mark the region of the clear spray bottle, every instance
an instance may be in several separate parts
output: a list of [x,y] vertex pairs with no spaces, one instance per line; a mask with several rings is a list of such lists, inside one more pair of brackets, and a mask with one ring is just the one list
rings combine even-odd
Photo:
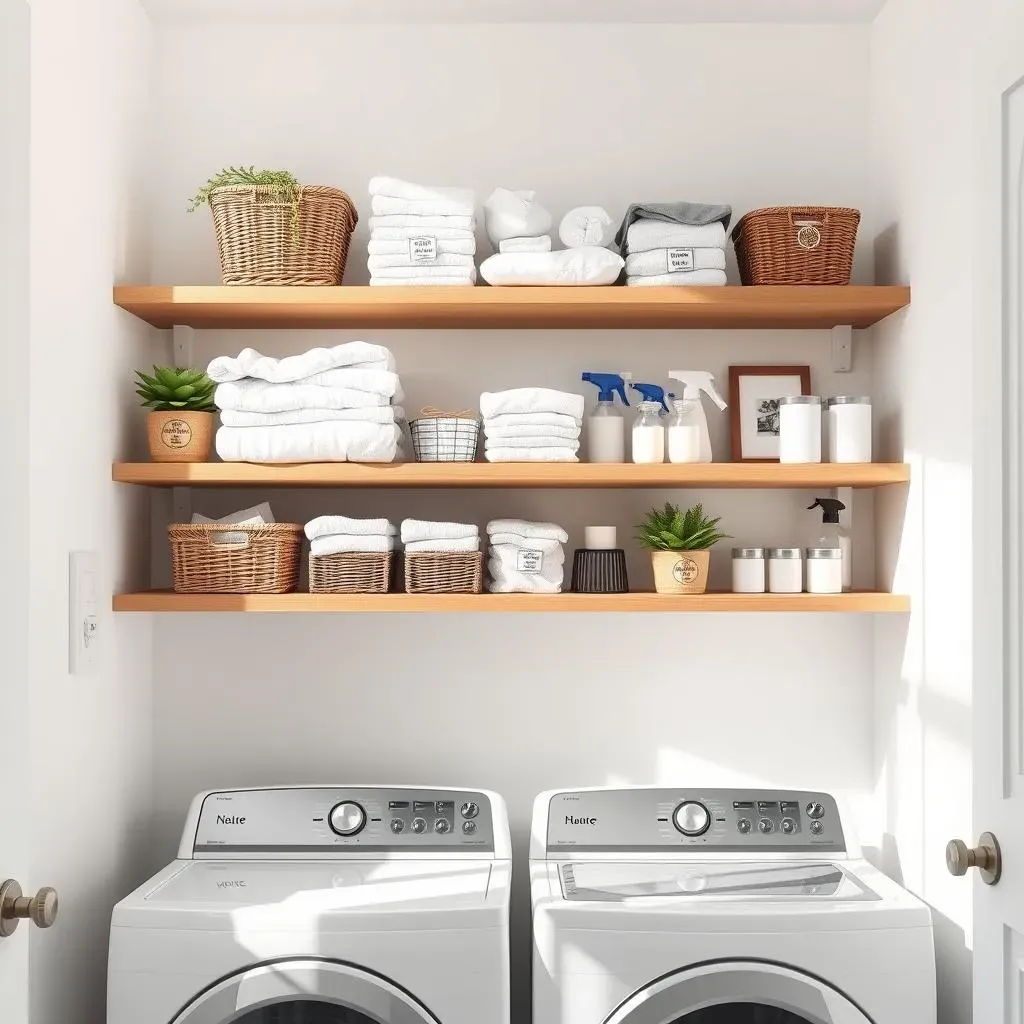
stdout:
[[817,498],[808,510],[819,508],[823,510],[821,529],[816,545],[819,548],[839,548],[842,554],[842,591],[852,590],[852,544],[849,532],[841,526],[840,513],[846,510],[846,506],[842,501],[832,498]]
[[637,464],[663,463],[665,458],[665,429],[663,415],[668,412],[664,389],[658,385],[642,383],[634,383],[630,386],[642,395],[632,432],[632,461]]
[[682,398],[673,402],[675,412],[669,424],[668,437],[669,461],[673,463],[707,463],[712,461],[713,457],[706,415],[701,398],[702,393],[708,395],[722,412],[728,407],[715,387],[714,376],[708,371],[682,371],[670,371],[669,377],[684,384]]
[[632,378],[630,373],[616,374],[587,371],[582,374],[581,380],[596,385],[599,389],[598,403],[586,419],[587,460],[592,463],[625,463],[625,421],[614,400],[617,393],[625,407],[629,406],[624,383]]

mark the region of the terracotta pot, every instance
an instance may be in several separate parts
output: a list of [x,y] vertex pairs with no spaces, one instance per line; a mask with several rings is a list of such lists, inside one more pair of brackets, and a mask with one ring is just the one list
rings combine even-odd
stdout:
[[651,553],[656,592],[663,594],[702,594],[706,592],[710,559],[710,549],[690,551],[656,551]]
[[214,414],[209,412],[179,411],[154,411],[149,413],[147,422],[149,447],[151,458],[154,462],[204,462],[209,460],[214,430]]

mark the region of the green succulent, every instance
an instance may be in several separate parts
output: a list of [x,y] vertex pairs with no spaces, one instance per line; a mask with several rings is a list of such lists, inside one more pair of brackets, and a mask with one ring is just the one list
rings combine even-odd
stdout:
[[643,547],[653,551],[674,551],[707,549],[729,536],[717,530],[720,518],[705,517],[701,504],[694,505],[684,513],[680,506],[667,502],[663,509],[652,508],[643,523],[637,525],[638,533],[636,539]]
[[280,170],[256,170],[254,166],[247,167],[229,167],[221,170],[200,187],[190,201],[189,212],[193,212],[201,206],[209,203],[212,193],[219,188],[234,186],[271,186],[281,194],[281,200],[291,206],[291,227],[293,239],[297,239],[299,232],[299,203],[302,186],[291,172]]
[[204,371],[154,365],[152,376],[136,370],[138,388],[136,392],[142,399],[142,405],[155,411],[213,412],[217,410],[213,400],[215,385]]

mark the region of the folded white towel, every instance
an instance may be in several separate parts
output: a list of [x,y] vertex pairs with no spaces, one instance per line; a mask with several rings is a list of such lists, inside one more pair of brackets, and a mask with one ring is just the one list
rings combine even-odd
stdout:
[[274,413],[302,409],[354,409],[387,406],[391,402],[385,395],[355,389],[326,387],[296,383],[271,384],[263,380],[243,380],[220,384],[215,391],[215,402],[219,409],[240,411]]
[[557,447],[513,448],[505,447],[485,449],[485,459],[490,462],[578,462],[578,456],[569,448]]
[[581,416],[550,412],[532,412],[528,413],[510,413],[493,415],[484,420],[484,432],[497,428],[518,428],[524,426],[536,426],[569,429],[575,429],[578,434],[581,423]]
[[371,275],[370,286],[414,286],[419,287],[442,286],[471,287],[475,286],[475,276],[468,277],[464,275],[458,276],[443,276],[404,278],[382,278]]
[[480,537],[475,537],[456,539],[439,539],[408,542],[405,546],[405,552],[412,553],[429,551],[438,552],[475,552],[480,550]]
[[370,242],[401,242],[408,248],[409,239],[427,237],[435,238],[439,245],[441,241],[467,243],[471,246],[470,253],[476,253],[476,236],[472,230],[459,228],[431,228],[427,229],[412,227],[387,227],[375,229],[371,236]]
[[546,234],[552,226],[551,214],[535,201],[536,192],[528,190],[514,191],[497,187],[484,204],[484,217],[486,233],[495,247],[504,239],[524,237],[534,237]]
[[468,524],[440,521],[425,521],[413,519],[405,519],[401,525],[401,538],[404,544],[427,540],[454,540],[479,537],[479,528],[474,524]]
[[[564,564],[553,564],[550,557],[538,552],[519,551],[515,561],[499,557],[491,557],[488,561],[488,568],[491,578],[487,585],[488,591],[494,593],[560,593],[564,578]],[[523,566],[522,572],[517,566]]]
[[549,234],[532,237],[517,237],[500,240],[498,248],[500,253],[533,252],[551,252],[552,240]]
[[562,542],[554,538],[525,537],[517,533],[495,533],[489,536],[489,541],[493,546],[506,545],[516,548],[526,548],[539,550],[545,553],[563,553],[563,561],[564,557]]
[[372,196],[371,201],[371,211],[374,216],[414,215],[419,216],[473,216],[475,203],[461,199],[441,199],[409,200],[385,196]]
[[633,222],[627,230],[627,253],[632,254],[654,249],[683,247],[724,249],[726,245],[726,231],[723,223],[719,221],[706,225],[686,225],[670,222],[642,218]]
[[648,276],[681,273],[698,270],[724,270],[726,266],[726,255],[724,249],[712,248],[683,248],[672,249],[655,249],[627,256],[625,266],[626,274],[630,276]]
[[476,276],[476,270],[471,257],[451,257],[470,261],[465,266],[441,266],[417,264],[406,266],[397,266],[372,269],[372,277],[379,279],[425,279],[433,277],[460,277],[475,280]]
[[564,566],[565,558],[563,545],[558,544],[553,548],[546,549],[528,542],[524,544],[496,544],[492,542],[488,549],[488,556],[493,559],[499,559],[513,571],[523,571],[523,566],[538,567],[542,564],[544,569],[557,570]]
[[310,554],[314,557],[347,552],[390,552],[394,550],[395,542],[392,537],[369,535],[351,535],[337,534],[312,540],[310,547]]
[[359,369],[345,367],[323,371],[294,382],[296,384],[335,388],[345,388],[377,394],[392,399],[402,393],[398,375],[392,371]]
[[610,216],[605,209],[599,206],[581,206],[569,211],[561,220],[558,231],[560,239],[565,246],[571,248],[583,246],[606,246],[614,239],[615,227]]
[[385,518],[361,519],[337,515],[325,515],[314,518],[305,525],[305,535],[311,540],[334,535],[396,537],[397,528]]
[[581,443],[577,440],[550,435],[530,436],[493,437],[488,434],[485,438],[485,451],[501,448],[543,448],[548,447],[555,448],[562,447],[574,453],[578,452]]
[[516,519],[497,519],[489,522],[486,527],[487,534],[491,537],[492,543],[503,543],[497,539],[498,535],[507,534],[514,534],[522,538],[556,540],[563,544],[568,542],[568,533],[559,525],[547,522],[535,522]]
[[382,424],[394,423],[405,419],[405,410],[400,406],[384,406],[379,407],[356,409],[325,409],[305,408],[273,413],[236,411],[229,409],[221,410],[220,417],[223,426],[234,427],[249,427],[272,426],[333,421],[359,421]]
[[579,423],[582,419],[584,408],[584,399],[581,395],[540,387],[523,387],[492,393],[484,392],[480,398],[480,410],[486,420],[506,414],[555,413],[573,417]]
[[[474,237],[449,239],[443,238],[438,238],[429,231],[422,231],[417,237],[435,237],[435,243],[438,254],[452,254],[473,256],[476,251],[476,243]],[[401,256],[410,257],[409,239],[381,240],[371,238],[367,244],[368,256]]]
[[564,440],[578,440],[581,433],[580,426],[565,427],[553,425],[533,424],[522,424],[510,427],[489,425],[494,421],[486,421],[484,426],[485,438],[489,440],[550,438],[555,439],[555,443],[560,443]]
[[221,426],[216,435],[216,450],[222,461],[262,463],[357,462],[389,463],[395,461],[402,434],[398,425],[383,425],[352,421],[339,421],[294,425],[234,428]]
[[496,286],[535,286],[594,287],[614,284],[620,275],[624,264],[622,257],[606,248],[589,246],[544,253],[498,253],[487,258],[480,266],[481,276],[490,284]]
[[252,348],[243,349],[237,357],[220,356],[212,360],[207,369],[208,376],[217,384],[251,378],[278,383],[293,382],[327,370],[358,365],[367,368],[394,370],[393,354],[385,347],[361,341],[354,341],[327,348],[318,347],[301,354],[280,359],[264,356]]
[[390,276],[379,272],[386,270],[392,270],[398,268],[448,268],[467,269],[475,267],[474,255],[439,253],[430,261],[415,260],[406,252],[405,254],[369,256],[367,263],[369,269],[375,276]]
[[451,230],[473,235],[477,226],[475,217],[470,215],[455,216],[451,215],[433,216],[409,215],[390,215],[390,216],[369,217],[368,227],[372,237],[376,239],[381,231],[399,229],[405,229],[424,234],[435,234],[440,231]]
[[368,190],[371,196],[385,196],[407,200],[424,201],[451,201],[473,206],[475,202],[475,194],[472,189],[442,186],[422,185],[387,176],[375,176],[370,179]]
[[670,286],[682,287],[689,286],[723,286],[727,284],[727,271],[711,269],[651,276],[628,277],[626,282],[627,286],[653,287]]
[[533,577],[522,574],[516,573],[511,575],[502,574],[499,578],[492,578],[485,583],[486,589],[489,593],[518,593],[557,594],[562,592],[562,582],[554,584],[542,577]]

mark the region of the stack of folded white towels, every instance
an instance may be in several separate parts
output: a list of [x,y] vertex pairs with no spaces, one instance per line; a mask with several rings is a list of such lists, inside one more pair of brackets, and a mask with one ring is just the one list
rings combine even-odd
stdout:
[[542,253],[551,251],[552,241],[549,232],[553,224],[551,214],[535,200],[536,193],[531,190],[510,190],[498,187],[484,203],[485,229],[492,244],[501,254],[516,253]]
[[389,177],[373,177],[369,184],[372,210],[368,265],[373,286],[430,285],[472,285],[476,282],[475,195],[471,189],[424,186]]
[[424,552],[466,553],[480,551],[480,541],[479,528],[474,524],[406,519],[401,523],[401,537],[406,554],[414,554]]
[[553,523],[536,523],[519,520],[498,519],[490,522],[486,528],[489,540],[488,567],[490,578],[486,588],[493,593],[560,593],[563,584],[565,555],[563,545],[569,540],[566,531]]
[[631,206],[617,237],[625,260],[626,284],[630,286],[723,286],[727,284],[726,263],[727,229],[732,208],[688,203],[666,203],[662,204],[638,204]]
[[395,545],[396,528],[386,519],[358,519],[337,515],[328,515],[315,518],[306,524],[305,533],[311,544],[310,556],[322,556],[346,552],[375,553],[391,553]]
[[520,388],[494,393],[482,393],[480,402],[485,438],[485,456],[489,462],[577,462],[584,403],[583,396],[545,388]]
[[221,412],[221,425],[216,436],[216,449],[222,460],[266,463],[335,462],[393,462],[399,454],[402,434],[399,424],[405,414],[399,404],[403,397],[391,352],[382,346],[356,341],[329,348],[315,348],[303,354],[280,359],[263,356],[254,349],[245,349],[236,357],[217,357],[208,366],[209,377],[218,384],[214,400]]

